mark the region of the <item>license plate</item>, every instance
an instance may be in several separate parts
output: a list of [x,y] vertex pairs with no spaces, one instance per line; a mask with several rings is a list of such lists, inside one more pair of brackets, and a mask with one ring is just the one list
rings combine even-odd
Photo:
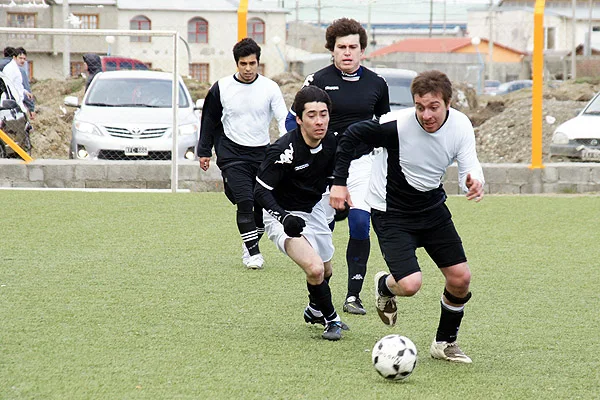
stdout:
[[124,153],[128,156],[147,156],[148,154],[148,148],[144,146],[127,146],[129,147],[125,147]]
[[600,161],[600,150],[596,149],[590,149],[584,148],[581,153],[581,156],[583,160],[587,160]]

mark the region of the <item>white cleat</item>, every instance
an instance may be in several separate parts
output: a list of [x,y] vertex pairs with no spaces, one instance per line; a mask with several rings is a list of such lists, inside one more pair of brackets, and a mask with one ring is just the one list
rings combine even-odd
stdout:
[[256,254],[258,255],[251,256],[246,260],[244,261],[244,265],[245,265],[247,269],[263,269],[264,259],[262,255],[263,254]]
[[450,343],[442,341],[443,342],[438,342],[434,340],[431,345],[430,350],[431,358],[445,360],[453,362],[462,363],[472,363],[472,361],[459,347],[456,341]]

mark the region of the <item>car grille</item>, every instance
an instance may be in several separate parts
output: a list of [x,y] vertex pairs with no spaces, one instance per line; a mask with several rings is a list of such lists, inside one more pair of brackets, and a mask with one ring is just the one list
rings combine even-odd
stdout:
[[125,128],[104,126],[105,128],[110,135],[114,137],[124,138],[129,139],[143,139],[158,138],[162,136],[167,132],[167,128],[152,128],[144,130],[130,130]]
[[592,146],[592,147],[596,146],[596,147],[600,146],[600,139],[576,139],[575,142],[576,144],[588,146]]
[[145,160],[150,160],[154,161],[159,160],[171,160],[171,151],[149,151],[147,156],[136,156],[138,155],[131,156],[125,155],[124,151],[110,150],[101,150],[98,155],[98,159],[109,160],[122,160],[126,161]]

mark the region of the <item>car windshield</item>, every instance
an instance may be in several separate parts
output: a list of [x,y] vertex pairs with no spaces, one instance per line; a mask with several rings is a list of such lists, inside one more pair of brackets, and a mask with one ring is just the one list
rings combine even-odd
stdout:
[[[108,107],[139,107],[170,108],[172,101],[172,84],[170,80],[144,79],[120,78],[118,79],[99,79],[94,83],[86,100],[86,105],[92,105]],[[179,91],[179,104],[180,108],[188,107],[189,103],[182,86],[180,84]]]
[[587,114],[600,115],[600,95],[594,98],[594,99],[585,110],[583,114]]
[[389,90],[389,99],[390,105],[400,105],[404,106],[409,107],[413,106],[413,101],[412,96],[410,91],[411,79],[401,78],[393,78],[385,77],[387,82]]

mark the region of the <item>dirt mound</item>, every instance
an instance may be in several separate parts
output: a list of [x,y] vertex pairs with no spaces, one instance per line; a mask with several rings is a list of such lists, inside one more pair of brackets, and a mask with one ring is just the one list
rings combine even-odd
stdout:
[[[474,90],[471,86],[455,82],[455,92],[453,96],[452,106],[467,114],[475,127],[478,154],[481,162],[500,163],[529,163],[531,155],[531,90],[527,89],[501,96],[477,96]],[[83,77],[64,81],[48,80],[34,83],[32,88],[37,100],[38,117],[32,122],[34,129],[31,139],[33,147],[32,154],[34,158],[44,158],[63,159],[68,158],[68,150],[71,133],[71,124],[75,109],[63,106],[64,96],[72,95],[82,99],[85,83]],[[544,86],[543,117],[552,116],[555,120],[555,124],[549,124],[544,117],[543,128],[543,146],[544,162],[548,161],[548,149],[553,132],[559,124],[573,117],[600,89],[600,79],[581,82],[552,83]],[[287,105],[290,106],[297,91],[302,85],[304,77],[294,73],[284,73],[272,78],[280,85]],[[204,98],[211,85],[193,80],[185,79],[193,99]],[[270,130],[272,139],[278,137],[276,124],[272,123]]]

